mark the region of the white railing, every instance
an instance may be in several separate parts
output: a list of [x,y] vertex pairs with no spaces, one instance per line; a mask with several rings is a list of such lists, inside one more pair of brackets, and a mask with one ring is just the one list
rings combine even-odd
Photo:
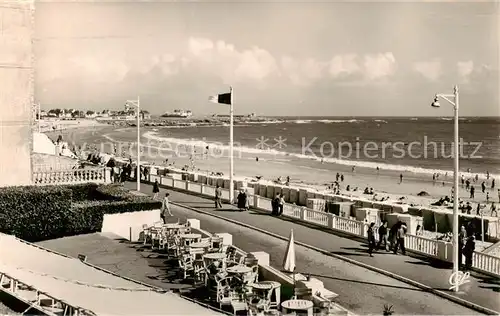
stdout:
[[353,220],[346,218],[341,217],[331,214],[334,218],[332,228],[336,230],[338,230],[363,237],[364,237],[365,225],[364,223],[359,221]]
[[92,182],[95,183],[111,183],[110,171],[109,168],[97,168],[93,169],[80,169],[57,171],[53,171],[33,172],[32,177],[34,185],[46,185],[69,184],[75,184]]
[[328,213],[313,210],[305,208],[304,211],[305,214],[304,219],[305,221],[314,223],[318,224],[322,226],[328,226],[329,219],[328,217]]
[[[293,204],[285,204],[283,215],[289,217],[302,221],[311,223],[355,236],[359,237],[366,238],[368,224],[364,222],[338,216],[328,213],[313,210]],[[408,234],[405,238],[405,246],[408,251],[420,254],[429,257],[451,262],[452,258],[451,244],[448,242],[436,240]],[[215,186],[182,180],[174,180],[171,178],[151,175],[151,181],[161,178],[159,182],[165,186],[183,190],[202,195],[213,198],[215,195]],[[481,272],[496,276],[500,276],[500,258],[479,252],[475,252],[473,259],[473,268]],[[270,198],[249,194],[250,205],[254,205],[258,209],[268,212],[272,212],[271,202]],[[229,196],[229,190],[226,188],[222,188],[222,198],[227,200]]]
[[478,270],[482,272],[496,274],[494,275],[500,276],[500,258],[498,257],[483,253],[479,252],[475,252],[473,258],[473,262],[472,266]]
[[437,240],[434,240],[418,236],[410,235],[405,235],[405,247],[419,253],[438,258],[439,254],[438,244]]
[[301,217],[302,211],[302,207],[296,205],[290,204],[285,204],[283,213],[284,215],[298,219],[302,218]]

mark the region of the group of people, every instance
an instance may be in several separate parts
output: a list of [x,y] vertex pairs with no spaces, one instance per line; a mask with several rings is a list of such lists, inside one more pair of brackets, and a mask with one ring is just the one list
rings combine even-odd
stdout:
[[[399,248],[404,256],[406,254],[405,241],[405,236],[407,232],[407,227],[404,222],[400,221],[395,224],[388,230],[388,222],[384,221],[380,226],[377,231],[378,235],[378,243],[376,242],[375,233],[375,223],[373,222],[370,224],[367,232],[368,238],[368,252],[371,257],[373,257],[373,251],[376,250],[385,249],[387,253],[392,249],[393,253],[397,255]],[[419,225],[417,228],[417,234],[422,231]]]
[[277,216],[282,215],[283,213],[284,206],[285,204],[284,195],[278,193],[271,202],[272,210],[272,215]]
[[[248,197],[245,190],[241,188],[237,197],[237,206],[240,211],[244,211],[249,210],[250,206],[249,204]],[[215,208],[220,209],[222,208],[222,188],[218,185],[217,184],[215,191]]]

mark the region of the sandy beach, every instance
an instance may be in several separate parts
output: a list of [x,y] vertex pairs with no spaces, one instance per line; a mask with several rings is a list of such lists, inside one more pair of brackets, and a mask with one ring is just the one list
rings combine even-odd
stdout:
[[[284,180],[289,175],[290,185],[298,187],[313,187],[322,191],[335,181],[337,173],[344,175],[344,180],[340,186],[342,194],[354,196],[362,196],[365,188],[373,188],[377,198],[387,197],[391,200],[398,201],[404,196],[404,202],[409,204],[429,206],[441,197],[452,195],[451,191],[453,178],[452,174],[442,175],[438,181],[432,181],[428,174],[408,173],[403,173],[403,180],[400,184],[399,172],[382,169],[378,171],[368,168],[356,168],[354,173],[350,166],[331,163],[322,163],[312,159],[301,159],[293,156],[269,154],[262,153],[258,154],[241,152],[236,149],[234,163],[235,176],[251,182],[258,175],[262,180],[273,181],[280,177]],[[166,166],[172,164],[176,167],[181,168],[187,165],[202,173],[221,172],[225,175],[229,175],[228,151],[221,151],[216,148],[209,148],[209,155],[206,148],[200,146],[192,148],[186,147],[180,142],[160,143],[143,136],[148,134],[148,129],[143,129],[141,144],[142,148],[141,161],[157,165]],[[125,142],[121,135],[135,132],[135,128],[123,128],[117,129],[109,126],[93,125],[93,129],[69,129],[48,134],[52,138],[62,135],[64,139],[77,145],[84,145],[88,148],[96,147],[100,151],[113,154],[113,144],[117,144],[117,151],[123,153],[119,156],[136,158],[136,147],[135,142]],[[488,182],[485,193],[481,193],[480,184],[483,180],[479,179],[477,183],[472,183],[476,188],[476,194],[474,199],[469,198],[470,194],[464,188],[460,189],[460,199],[473,204],[473,214],[475,214],[477,203],[486,204],[486,192],[489,192],[489,204],[485,209],[485,215],[489,215],[491,202],[499,203],[496,188],[492,190]],[[417,196],[422,191],[428,192],[429,196]],[[348,184],[351,191],[345,190]]]

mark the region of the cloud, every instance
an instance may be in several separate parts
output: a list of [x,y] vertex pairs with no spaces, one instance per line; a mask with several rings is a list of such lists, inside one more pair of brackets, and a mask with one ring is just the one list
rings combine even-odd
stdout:
[[275,58],[267,51],[256,46],[245,50],[237,50],[234,45],[219,40],[215,42],[209,39],[203,38],[194,38],[192,37],[188,39],[187,51],[187,57],[185,57],[184,64],[189,67],[196,67],[220,77],[228,83],[230,82],[246,80],[262,80],[276,73],[278,68]]
[[328,63],[324,62],[317,61],[313,58],[301,59],[295,59],[289,56],[285,56],[281,58],[281,62],[280,64],[281,68],[280,73],[283,74],[289,78],[293,84],[300,85],[308,85],[319,79],[324,78]]
[[436,60],[427,61],[423,61],[414,63],[413,68],[414,70],[427,79],[431,81],[435,81],[437,80],[441,77],[442,73],[442,65],[440,60],[434,59]]
[[69,59],[69,68],[65,72],[71,71],[73,74],[84,73],[90,78],[92,78],[97,82],[121,82],[130,70],[130,67],[122,60],[104,56],[79,55],[81,56],[75,56]]
[[458,74],[462,82],[469,82],[469,79],[475,69],[474,68],[474,62],[472,61],[468,61],[464,62],[458,62],[457,64],[457,68]]
[[347,54],[345,55],[339,55],[335,56],[330,60],[329,65],[329,73],[332,77],[336,78],[342,76],[348,76],[357,73],[361,71],[361,67],[357,64],[357,54]]
[[396,60],[392,52],[387,52],[382,54],[381,53],[374,55],[366,55],[364,58],[364,74],[366,79],[371,80],[382,79],[390,76],[394,74],[396,70]]
[[88,81],[119,82],[127,78],[133,81],[135,77],[151,74],[155,76],[170,77],[180,74],[217,77],[227,84],[242,82],[246,82],[263,87],[273,80],[284,78],[294,85],[307,86],[324,79],[336,80],[344,82],[352,80],[368,83],[385,79],[394,74],[396,70],[396,60],[391,52],[368,55],[346,54],[336,55],[325,60],[320,60],[312,57],[298,58],[286,55],[282,56],[275,55],[261,47],[255,46],[242,49],[222,40],[214,40],[202,37],[188,37],[184,45],[178,45],[174,48],[139,47],[136,51],[121,52],[109,47],[107,49],[92,47],[80,51],[74,56],[60,56],[48,55],[39,63],[43,65],[43,81],[80,77]]

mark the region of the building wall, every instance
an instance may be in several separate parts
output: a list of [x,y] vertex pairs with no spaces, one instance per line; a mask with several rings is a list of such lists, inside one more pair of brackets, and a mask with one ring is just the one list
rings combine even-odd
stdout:
[[31,184],[31,154],[32,140],[31,125],[33,120],[31,108],[34,93],[33,78],[33,62],[32,41],[34,25],[33,17],[34,5],[32,1],[16,0],[18,1],[0,1],[0,176],[0,186]]

